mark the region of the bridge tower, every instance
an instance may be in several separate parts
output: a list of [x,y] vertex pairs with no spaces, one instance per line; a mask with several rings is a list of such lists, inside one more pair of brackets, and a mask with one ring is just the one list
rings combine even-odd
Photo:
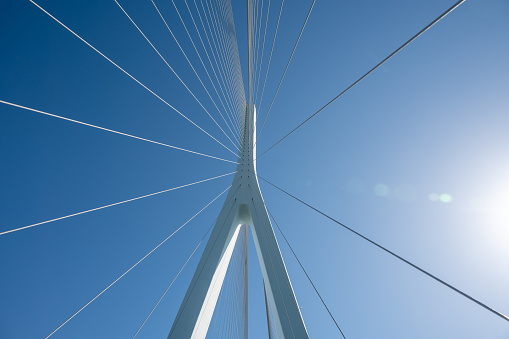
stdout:
[[[247,0],[248,32],[248,64],[249,90],[248,101],[241,117],[242,123],[237,167],[233,182],[181,305],[167,339],[182,339],[186,338],[201,339],[206,337],[207,333],[235,245],[241,232],[246,232],[245,236],[246,242],[248,229],[251,231],[262,273],[266,300],[270,309],[278,338],[308,338],[303,319],[287,273],[259,186],[256,173],[256,112],[252,100],[252,22],[252,2]],[[247,338],[247,299],[244,313],[244,338]],[[247,269],[244,281],[246,294],[242,297],[247,298]],[[247,263],[247,245],[242,258]]]
[[[256,174],[255,147],[256,113],[253,105],[247,106],[242,118],[243,128],[237,167],[233,182],[192,279],[167,339],[205,338],[221,289],[239,232],[247,232],[251,229],[263,277],[266,298],[274,320],[274,328],[279,338],[309,338],[278,245],[259,186]],[[247,247],[246,245],[243,260],[247,261]],[[244,316],[247,322],[247,302]],[[247,326],[245,326],[244,338],[247,338]],[[245,282],[247,292],[247,276]],[[247,298],[247,293],[243,296]]]

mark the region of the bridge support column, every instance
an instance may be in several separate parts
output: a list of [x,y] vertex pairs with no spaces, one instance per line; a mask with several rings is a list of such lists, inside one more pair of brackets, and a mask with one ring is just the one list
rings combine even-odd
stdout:
[[[235,243],[242,225],[249,225],[252,233],[263,277],[268,303],[273,316],[276,333],[280,339],[291,338],[306,339],[308,335],[279,248],[258,184],[254,159],[255,111],[253,107],[244,114],[244,126],[236,174],[229,192],[206,246],[192,280],[168,336],[169,339],[205,338],[226,273]],[[247,261],[247,249],[245,253]]]

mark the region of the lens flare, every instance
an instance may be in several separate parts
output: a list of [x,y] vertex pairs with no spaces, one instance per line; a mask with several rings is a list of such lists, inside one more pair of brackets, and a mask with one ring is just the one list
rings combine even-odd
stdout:
[[453,201],[453,199],[451,195],[444,193],[439,196],[439,200],[444,203],[449,203]]
[[388,195],[389,193],[389,188],[387,185],[379,183],[380,184],[375,185],[374,188],[374,193],[379,196],[384,197]]

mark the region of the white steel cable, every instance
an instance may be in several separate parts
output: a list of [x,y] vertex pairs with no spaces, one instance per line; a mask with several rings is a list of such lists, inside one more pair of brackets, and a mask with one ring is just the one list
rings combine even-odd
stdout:
[[238,112],[239,124],[241,124],[241,119],[242,113],[245,109],[245,105],[246,99],[242,74],[242,69],[240,59],[236,34],[235,25],[232,6],[230,0],[226,0],[228,21],[232,27],[232,31],[229,37],[232,40],[234,48],[234,54],[236,66],[236,78],[237,86],[239,89],[240,96],[239,100],[241,105],[240,106],[240,111]]
[[[217,57],[216,56],[215,50],[217,53],[217,48],[214,48],[213,45],[215,46],[215,42],[212,36],[212,30],[208,21],[205,10],[202,2],[202,7],[204,12],[204,16],[203,18],[198,6],[195,0],[193,0],[199,19],[203,29],[203,32],[207,41],[212,58],[216,66],[217,71],[216,76],[219,74],[219,77],[217,77],[218,83],[223,89],[223,93],[225,100],[229,105],[232,118],[235,110],[229,97],[229,92],[224,79],[222,71],[222,65],[221,67]],[[204,17],[207,25],[210,29],[205,28]],[[203,45],[205,52],[207,49],[202,40]],[[210,34],[210,39],[208,33],[207,35],[207,30]],[[198,27],[196,32],[199,32]],[[191,13],[190,9],[188,8],[189,12]]]
[[[115,2],[120,8],[131,22],[137,29],[156,52],[163,61],[177,78],[203,109],[207,114],[214,122],[223,133],[236,148],[240,151],[226,133],[203,105],[200,101],[195,95],[188,87],[181,78],[176,72],[169,64],[166,60],[152,43],[141,30],[124,9],[118,2],[117,0],[114,0]],[[225,146],[230,152],[235,153]],[[171,33],[173,37],[172,31],[167,26]],[[154,6],[156,5],[152,2]],[[183,52],[182,47],[181,50]],[[176,41],[175,37],[174,38]]]
[[288,133],[271,146],[257,157],[258,158],[262,156],[292,134],[297,130],[338,99],[359,83],[365,78],[367,77],[386,62],[424,33],[436,24],[455,9],[467,0],[459,0],[444,12],[440,15],[396,49],[359,78],[338,94],[319,109],[309,117]]
[[232,281],[232,289],[230,301],[228,306],[229,314],[228,320],[229,324],[226,333],[226,338],[234,338],[231,332],[235,330],[236,324],[235,319],[236,321],[236,311],[235,306],[237,298],[237,293],[238,281],[237,283],[238,276],[237,271],[238,273],[238,266],[237,251],[239,240],[239,235],[237,238],[228,269],[230,272],[230,278]]
[[284,3],[284,0],[282,0],[280,9],[276,26],[274,36],[267,66],[266,72],[264,78],[264,83],[263,83],[261,95],[258,107],[257,114],[258,115],[261,109],[261,104],[263,99],[264,91],[270,66],[274,47],[278,30],[280,20],[283,7]]
[[[203,82],[189,59],[187,55],[181,46],[178,40],[169,26],[153,0],[151,0],[152,3],[171,35],[181,51],[194,73],[210,99],[219,113],[221,117],[237,142],[238,145],[239,141],[227,122],[226,121],[223,115]],[[236,144],[234,144],[238,150],[239,150]]]
[[238,107],[239,103],[238,99],[239,95],[238,87],[236,86],[237,66],[235,57],[234,52],[234,46],[232,38],[228,31],[228,15],[226,11],[224,1],[219,2],[221,3],[216,3],[215,7],[211,2],[210,8],[214,14],[214,7],[216,8],[215,15],[215,24],[217,32],[218,38],[222,46],[229,70],[230,79],[230,84],[232,87],[233,92],[235,96],[235,103]]
[[[223,292],[222,294],[221,290],[216,305],[214,312],[212,320],[211,318],[211,322],[209,325],[208,333],[212,333],[213,334],[209,336],[212,338],[215,328],[216,323],[218,316],[218,311],[222,301]],[[210,327],[212,324],[212,329],[210,329]]]
[[245,110],[246,102],[246,97],[244,88],[244,84],[242,76],[242,72],[236,34],[235,25],[232,6],[230,0],[225,0],[227,17],[228,26],[231,27],[232,31],[229,35],[229,39],[232,41],[234,50],[234,55],[236,67],[236,79],[237,85],[236,85],[239,90],[239,94],[240,96],[238,100],[240,103],[239,111],[237,113],[239,128],[242,124],[241,119],[242,115]]
[[[148,38],[134,21],[125,10],[118,2],[117,0],[114,0],[117,5],[136,28],[139,32],[150,45],[163,61],[166,65],[177,78],[186,89],[203,109],[206,113],[234,146],[235,148],[236,146],[230,138],[208,111],[203,105],[200,101],[195,95],[189,88],[182,79],[170,65]],[[229,151],[235,154],[232,150],[225,146]]]
[[219,316],[220,311],[223,303],[222,302],[224,294],[225,294],[223,290],[225,282],[223,282],[223,285],[220,291],[220,293],[216,305],[213,316],[214,317],[213,319],[212,330],[210,330],[210,324],[209,327],[209,331],[211,331],[210,334],[211,332],[210,338],[213,338],[213,334],[215,333],[215,328],[217,320]]
[[2,232],[0,232],[0,236],[22,230],[45,224],[60,220],[61,220],[76,216],[103,209],[114,206],[137,200],[148,197],[171,191],[190,186],[205,182],[227,176],[236,173],[232,172],[226,174],[206,179],[183,185],[160,191],[154,193],[148,194],[114,203],[83,211],[60,217],[36,223]]
[[257,77],[257,82],[255,86],[255,102],[258,95],[259,84],[260,78],[260,73],[262,68],[263,62],[263,58],[265,46],[266,34],[270,9],[270,4],[271,0],[269,0],[267,9],[265,25],[264,32],[263,40],[262,44],[261,59]]
[[[256,41],[256,33],[257,25],[256,27],[257,17],[257,8],[258,10],[257,1],[255,0],[247,0],[251,2],[251,18],[250,22],[251,28],[251,42],[252,64],[252,68],[254,71],[255,65],[255,61],[256,55],[254,51],[255,51]],[[254,75],[252,75],[252,76],[254,80]]]
[[[220,48],[218,47],[218,43],[216,43],[217,38],[214,39],[215,26],[213,25],[212,16],[207,0],[206,2],[209,15],[208,15],[203,4],[203,0],[200,0],[201,6],[203,10],[205,21],[210,32],[210,36],[209,45],[211,39],[214,48],[211,47],[211,52],[214,57],[216,61],[219,73],[223,82],[223,85],[227,94],[232,107],[235,107],[235,103],[232,94],[231,90],[231,86],[228,86],[228,77],[226,73],[226,68],[222,58],[221,57]],[[195,5],[198,11],[199,16],[200,14],[196,2],[196,0],[194,0]],[[205,34],[208,39],[208,36],[205,30]],[[215,55],[218,55],[216,60]],[[208,20],[210,15],[210,21]]]
[[[210,7],[207,1],[206,2],[211,18],[211,22],[215,32],[218,45],[222,51],[223,63],[227,72],[227,77],[233,99],[236,109],[236,119],[238,123],[238,114],[241,104],[239,100],[239,89],[236,80],[236,73],[237,69],[234,55],[234,47],[231,36],[225,30],[225,23],[227,26],[228,21],[224,6],[217,8],[220,5],[216,5],[216,12],[214,10],[214,6],[211,2]],[[222,16],[218,15],[221,11]]]
[[91,124],[76,120],[53,114],[39,110],[20,105],[5,101],[1,100],[0,99],[0,103],[23,109],[34,112],[53,117],[72,122],[86,126],[113,133],[144,141],[178,150],[202,156],[219,160],[231,163],[237,164],[237,162],[205,154],[182,148],[163,143],[140,137],[129,134],[106,128]]
[[167,293],[176,280],[184,269],[192,257],[203,241],[214,225],[216,223],[213,223],[209,228],[205,234],[197,245],[194,249],[191,254],[181,268],[169,285],[165,291],[157,302],[136,332],[132,338],[133,339],[136,337],[150,317],[160,303]]
[[[223,108],[226,115],[228,116],[227,109],[212,79],[198,50],[182,17],[174,1],[172,0],[172,2],[183,26],[203,67]],[[191,13],[191,18],[194,24],[203,47],[205,49],[205,47],[202,40]],[[215,76],[216,80],[218,80],[211,62],[209,57],[207,51],[205,50],[208,60],[211,66],[213,72]],[[231,127],[226,121],[224,117],[223,118],[231,130],[236,128],[233,123]],[[238,133],[236,132],[233,134],[238,135]],[[222,87],[218,88],[222,91]],[[223,95],[224,98],[224,92]],[[187,6],[187,1],[186,4]],[[231,118],[230,121],[231,123]]]
[[253,78],[253,91],[254,97],[253,102],[257,101],[256,100],[256,97],[255,92],[256,94],[257,72],[258,74],[257,69],[261,67],[261,59],[259,62],[259,47],[260,43],[261,25],[263,17],[263,7],[264,1],[262,0],[261,3],[259,11],[259,17],[257,20],[257,25],[254,50],[255,62],[255,64]]
[[[204,12],[204,16],[208,27],[211,32],[210,37],[214,45],[219,62],[222,67],[223,80],[232,105],[236,113],[234,119],[238,123],[238,117],[239,105],[235,91],[232,81],[233,76],[231,75],[232,65],[228,60],[227,62],[225,55],[230,56],[230,53],[225,53],[224,47],[221,43],[220,35],[218,31],[217,24],[217,16],[213,10],[213,6],[209,4],[207,0],[205,1],[209,15],[207,17],[207,12],[203,4],[203,0],[200,0],[201,5]],[[207,18],[210,17],[210,20]],[[216,37],[214,40],[214,36]]]
[[194,122],[174,107],[167,102],[154,92],[126,71],[89,43],[76,33],[61,22],[39,5],[32,0],[30,0],[33,4],[43,11],[46,14],[79,39],[119,69],[156,97],[192,124],[206,134],[211,138],[234,154],[231,150],[215,138]]
[[224,334],[226,327],[228,324],[230,312],[229,306],[230,304],[233,287],[233,282],[231,278],[231,273],[230,266],[232,258],[230,262],[227,269],[225,277],[223,281],[223,287],[226,282],[228,288],[225,290],[226,296],[223,307],[221,317],[220,326],[221,326],[218,330],[218,335],[220,331],[222,335],[217,337],[224,338],[228,338]]
[[[205,0],[206,6],[207,6],[208,16],[204,10],[204,16],[206,19],[209,26],[210,32],[210,36],[213,42],[216,49],[216,53],[224,75],[226,87],[230,96],[233,105],[236,105],[232,95],[231,77],[231,68],[232,70],[230,59],[227,58],[228,53],[226,53],[224,43],[219,33],[220,32],[217,26],[217,16],[213,9],[212,4],[210,7],[208,1]],[[202,7],[203,9],[203,1],[201,1]],[[208,17],[210,17],[210,21],[208,21]]]
[[186,225],[198,215],[206,208],[217,199],[227,191],[231,186],[228,187],[217,196],[200,210],[166,238],[137,262],[115,280],[98,294],[76,312],[59,326],[52,332],[44,338],[46,339],[50,337],[72,319],[111,287],[145,259],[162,245],[181,229]]
[[[224,98],[226,104],[229,108],[229,112],[228,116],[233,125],[235,126],[231,118],[234,114],[234,110],[231,105],[230,101],[228,100],[227,93],[225,93],[226,89],[224,87],[224,81],[220,72],[218,63],[214,53],[213,52],[212,46],[208,37],[206,29],[196,2],[194,2],[200,20],[201,26],[202,24],[204,34],[209,46],[212,57],[216,66],[215,68],[210,57],[204,42],[201,36],[200,31],[193,17],[192,12],[188,4],[187,5],[187,0],[184,0],[189,13],[199,37],[216,79],[219,87]],[[240,135],[240,129],[236,132]],[[217,73],[215,69],[217,67]],[[223,83],[223,85],[220,84]]]
[[256,139],[258,139],[262,131],[268,116],[270,112],[274,102],[282,83],[289,66],[299,42],[303,32],[305,28],[311,13],[316,1],[317,0],[313,0],[313,1],[307,15],[297,40],[295,44],[289,59],[282,76],[270,105],[263,122],[257,137]]

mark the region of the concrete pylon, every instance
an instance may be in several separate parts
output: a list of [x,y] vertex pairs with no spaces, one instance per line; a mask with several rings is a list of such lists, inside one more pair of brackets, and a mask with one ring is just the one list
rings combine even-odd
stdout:
[[[250,226],[262,272],[266,295],[274,321],[274,327],[279,339],[294,338],[302,339],[309,338],[286,269],[260,190],[256,174],[255,153],[255,110],[252,106],[244,112],[242,119],[244,123],[236,174],[222,209],[211,234],[168,336],[168,339],[205,338],[208,330],[238,235],[243,224]],[[247,338],[247,323],[243,337]],[[247,245],[244,259],[247,261]],[[247,306],[245,315],[247,320]]]

